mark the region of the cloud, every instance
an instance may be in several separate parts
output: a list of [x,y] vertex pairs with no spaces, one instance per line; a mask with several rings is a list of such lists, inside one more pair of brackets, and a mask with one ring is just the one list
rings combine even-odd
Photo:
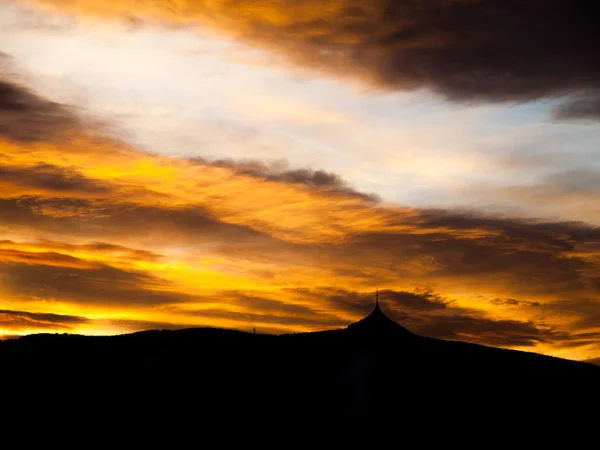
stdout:
[[497,306],[518,306],[533,307],[537,307],[541,306],[541,302],[535,302],[523,300],[519,300],[511,298],[495,298],[490,300],[490,303]]
[[[199,246],[205,247],[232,247],[232,251],[242,246],[265,248],[272,246],[285,245],[275,238],[246,226],[226,223],[219,220],[199,205],[192,205],[175,208],[160,205],[148,206],[128,202],[125,197],[121,203],[112,199],[100,200],[89,200],[77,198],[52,198],[23,196],[14,199],[0,200],[0,218],[2,226],[13,227],[52,237],[56,240],[62,241],[65,235],[87,240],[115,240],[135,238],[142,245],[156,244],[167,245],[187,245],[190,250]],[[111,252],[118,249],[115,244],[87,244],[79,250],[89,250],[95,245],[99,251]],[[64,244],[47,246],[52,249],[72,251],[78,249],[69,247]],[[137,256],[147,259],[150,254],[141,254]]]
[[[411,313],[419,313],[445,309],[450,302],[444,299],[438,294],[434,293],[431,289],[416,289],[411,292],[390,290],[386,289],[379,292],[380,303],[389,305],[393,310]],[[370,292],[359,292],[340,289],[323,288],[316,290],[297,290],[297,292],[312,296],[315,298],[322,298],[326,305],[335,310],[342,310],[362,316],[370,312],[374,304],[374,294]]]
[[114,188],[108,184],[100,182],[89,178],[82,175],[72,168],[61,167],[56,165],[39,163],[32,166],[20,166],[0,165],[0,185],[4,184],[8,185],[6,189],[18,187],[18,191],[22,196],[27,188],[28,189],[47,191],[59,194],[83,195],[90,194],[94,195],[107,194]]
[[[218,2],[195,0],[166,0],[141,3],[130,0],[117,3],[86,0],[69,1],[41,0],[70,12],[125,19],[132,17],[174,25],[203,24],[216,27],[232,36],[275,51],[285,60],[343,77],[357,78],[385,89],[430,89],[454,101],[521,101],[573,93],[585,95],[600,88],[600,65],[597,61],[595,43],[600,37],[592,4],[584,0],[535,0],[524,2],[517,0],[448,0],[405,1],[381,0],[370,2],[355,0],[345,2],[306,0],[299,1],[281,0],[275,1],[233,0]],[[578,102],[566,108],[568,116],[595,115],[594,110]]]
[[576,328],[581,330],[590,329],[600,329],[600,302],[598,298],[584,298],[573,296],[570,298],[556,301],[544,306],[547,309],[555,313],[558,313],[561,317],[574,319]]
[[380,295],[381,299],[392,305],[392,307],[413,311],[431,311],[445,309],[448,307],[449,301],[444,299],[438,294],[434,293],[431,289],[417,289],[413,292],[408,292],[382,291]]
[[107,256],[109,255],[126,259],[134,259],[138,261],[157,261],[163,256],[149,250],[130,248],[125,246],[103,242],[92,242],[84,244],[72,244],[47,240],[41,240],[29,242],[18,242],[10,240],[0,240],[0,251],[31,252],[31,256],[38,256],[47,252],[51,251],[58,255],[66,256],[70,253],[83,253],[87,255]]
[[0,262],[0,272],[3,278],[2,290],[5,296],[25,302],[41,298],[54,301],[97,306],[110,306],[114,308],[126,309],[133,306],[146,307],[192,301],[195,297],[172,289],[170,283],[147,273],[137,270],[126,270],[108,266],[100,266],[88,268],[47,265],[41,257],[37,264],[30,260],[28,264],[12,262]]
[[541,326],[534,323],[514,320],[497,320],[481,317],[475,317],[468,315],[455,315],[431,318],[421,324],[416,324],[414,331],[418,334],[431,337],[472,342],[502,347],[509,346],[533,346],[558,340],[564,340],[569,335],[551,327]]
[[284,314],[278,314],[259,312],[241,312],[224,309],[206,309],[195,311],[187,311],[186,314],[198,317],[215,319],[213,318],[233,320],[250,325],[267,324],[274,328],[278,328],[280,332],[287,331],[291,331],[295,328],[301,327],[304,329],[321,330],[325,328],[339,328],[345,326],[347,322],[333,316],[314,314],[311,316],[306,317]]
[[71,256],[53,252],[30,252],[7,249],[0,249],[0,264],[5,263],[16,263],[35,264],[58,267],[67,267],[85,269],[90,269],[96,267],[95,265],[77,258]]
[[39,141],[49,141],[64,138],[64,134],[80,126],[80,121],[77,116],[69,107],[40,97],[25,87],[16,83],[0,79],[0,136],[17,142],[28,143]]
[[43,313],[9,310],[0,310],[0,328],[3,330],[9,330],[14,331],[28,329],[53,329],[57,328],[66,329],[70,329],[76,325],[85,324],[90,321],[86,318],[78,316],[48,313]]
[[558,222],[551,222],[538,220],[487,214],[475,211],[446,210],[438,209],[426,209],[421,211],[424,222],[430,226],[443,226],[451,230],[470,229],[479,229],[491,231],[501,231],[503,236],[514,239],[535,243],[538,248],[570,249],[575,241],[591,239],[596,240],[600,238],[600,228],[583,222],[566,221]]
[[553,112],[555,118],[561,120],[581,120],[596,121],[600,120],[600,92],[596,92],[585,95],[580,95],[565,103],[558,106]]
[[[420,221],[420,231],[393,231],[393,224],[388,232],[358,233],[346,240],[343,246],[331,247],[327,253],[323,252],[321,258],[340,277],[345,275],[383,285],[409,279],[419,284],[432,283],[444,283],[459,280],[465,289],[481,289],[481,282],[501,289],[508,295],[551,295],[557,292],[597,292],[594,279],[598,272],[598,263],[587,256],[577,257],[577,249],[600,240],[597,228],[567,224],[529,224],[525,221],[504,220],[500,218],[456,217],[450,211],[447,217],[439,217],[430,222],[426,211],[422,216],[416,215]],[[454,232],[470,230],[463,236]],[[437,227],[444,223],[445,231]]]
[[[568,342],[573,337],[567,332],[551,326],[530,321],[498,319],[487,317],[480,311],[459,306],[456,301],[444,298],[430,288],[425,289],[416,289],[411,292],[404,291],[384,290],[380,292],[380,303],[387,315],[417,334],[428,337],[465,341],[495,346],[534,346],[544,343]],[[339,312],[345,312],[355,315],[357,319],[369,313],[374,305],[374,294],[340,289],[317,289],[315,290],[300,290],[296,292],[321,299],[321,303]],[[576,345],[582,345],[581,340]]]
[[[531,205],[536,205],[535,212],[548,218],[557,217],[569,217],[575,220],[582,220],[589,223],[600,224],[600,171],[591,164],[587,163],[588,167],[576,169],[564,169],[546,174],[534,180],[518,181],[513,184],[504,186],[491,186],[480,185],[474,188],[481,199],[485,198],[488,204],[502,202],[506,204],[512,214],[525,214],[529,215],[533,213]],[[563,155],[563,161],[569,161],[569,155]]]
[[[94,320],[81,328],[115,332],[149,323],[180,325],[206,324],[246,329],[254,326],[279,332],[302,331],[342,327],[370,312],[373,302],[372,287],[381,286],[381,299],[391,316],[418,334],[504,346],[524,346],[580,352],[592,345],[600,287],[600,228],[582,223],[538,221],[446,210],[422,210],[373,202],[330,173],[250,161],[202,161],[151,155],[121,143],[84,134],[79,137],[49,144],[39,140],[35,146],[0,140],[0,177],[4,182],[0,195],[0,267],[2,310],[43,311],[48,304],[67,313],[78,307]],[[580,176],[582,185],[594,187],[594,178]],[[574,299],[567,306],[559,303],[566,298]],[[110,319],[98,319],[110,309]]]
[[102,242],[93,242],[88,244],[72,245],[63,243],[47,242],[48,241],[42,243],[44,248],[55,248],[63,250],[81,250],[89,252],[96,252],[104,254],[118,254],[131,259],[149,261],[156,261],[163,256],[148,250],[130,248],[120,245]]
[[279,162],[269,163],[256,160],[240,160],[224,159],[209,161],[202,158],[194,158],[191,160],[219,167],[225,167],[233,169],[236,173],[250,175],[272,181],[286,183],[304,185],[310,188],[320,189],[336,193],[340,193],[374,202],[380,201],[379,197],[374,194],[367,194],[354,189],[343,179],[339,175],[319,169],[302,168],[298,169],[290,169],[286,162]]

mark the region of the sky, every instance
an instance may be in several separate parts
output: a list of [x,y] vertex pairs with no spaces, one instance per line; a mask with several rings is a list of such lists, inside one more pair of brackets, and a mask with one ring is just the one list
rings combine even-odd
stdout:
[[437,0],[419,1],[299,0],[150,0],[0,0],[0,336],[5,338],[34,333],[119,334],[148,329],[211,326],[278,334],[345,327],[371,311],[376,287],[385,313],[417,334],[542,353],[577,360],[600,358],[600,61],[597,57],[597,15],[585,0]]

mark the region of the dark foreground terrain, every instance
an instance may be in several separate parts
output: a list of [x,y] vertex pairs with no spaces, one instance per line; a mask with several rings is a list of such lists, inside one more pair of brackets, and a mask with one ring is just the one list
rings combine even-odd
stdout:
[[131,420],[149,416],[164,422],[182,416],[199,420],[204,415],[222,417],[224,421],[304,417],[328,419],[385,417],[409,427],[411,423],[429,424],[487,418],[502,427],[522,421],[528,425],[548,419],[566,419],[582,411],[597,411],[600,385],[600,366],[539,355],[417,336],[390,320],[377,307],[370,316],[342,330],[278,336],[205,328],[174,331],[150,331],[111,337],[91,337],[72,335],[34,335],[0,343],[0,364],[4,411],[25,402],[33,409],[41,406],[60,415],[122,414]]

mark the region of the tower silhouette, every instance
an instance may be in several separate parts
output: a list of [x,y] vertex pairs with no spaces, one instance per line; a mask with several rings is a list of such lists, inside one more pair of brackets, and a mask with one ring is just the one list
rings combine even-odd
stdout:
[[381,309],[379,301],[379,291],[376,287],[375,305],[371,313],[359,321],[349,325],[348,328],[350,331],[358,333],[362,335],[377,336],[388,334],[401,334],[413,336],[411,332],[388,317]]

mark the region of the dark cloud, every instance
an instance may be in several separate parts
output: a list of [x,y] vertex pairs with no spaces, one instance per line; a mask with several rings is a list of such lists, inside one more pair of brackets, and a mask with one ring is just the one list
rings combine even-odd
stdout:
[[519,300],[511,298],[495,298],[489,301],[494,305],[501,306],[520,306],[533,307],[537,307],[541,306],[541,302],[535,302],[523,300]]
[[88,323],[90,321],[84,317],[58,314],[29,312],[10,310],[0,310],[0,326],[11,329],[28,328],[71,328],[75,325]]
[[281,332],[285,330],[285,326],[300,326],[309,327],[318,330],[328,328],[340,328],[346,326],[347,322],[333,315],[313,313],[309,316],[303,316],[285,313],[286,307],[282,306],[282,313],[278,314],[266,312],[241,312],[228,310],[223,308],[219,309],[209,309],[190,312],[186,312],[186,314],[202,318],[235,320],[245,324],[269,324],[278,328]]
[[600,350],[600,331],[596,332],[575,332],[570,334],[566,340],[559,342],[559,347],[566,348],[570,348],[586,346],[593,346]]
[[[562,317],[571,317],[575,321],[574,326],[579,329],[600,328],[600,296],[593,298],[579,298],[575,297],[564,300],[556,301],[544,306],[549,312],[556,313]],[[597,338],[600,344],[600,334]]]
[[27,264],[0,262],[0,271],[3,281],[3,289],[6,294],[24,301],[39,298],[51,299],[93,305],[109,305],[115,308],[135,306],[152,306],[185,302],[196,300],[193,296],[169,290],[172,286],[167,282],[142,271],[129,271],[107,266],[100,266],[93,268],[59,267],[45,264],[42,260],[39,264]]
[[376,194],[367,194],[353,189],[346,181],[336,174],[322,170],[316,170],[308,168],[290,169],[286,162],[274,162],[270,163],[254,160],[239,160],[225,159],[210,161],[200,158],[192,158],[191,160],[197,163],[220,167],[224,167],[232,169],[238,174],[249,175],[267,180],[285,183],[303,185],[311,188],[315,188],[360,198],[373,202],[377,202],[381,200]]
[[[370,294],[362,292],[350,291],[345,289],[322,286],[322,287],[310,289],[306,288],[287,288],[286,291],[293,296],[298,296],[307,298],[324,309],[352,314],[358,318],[362,317],[370,313],[374,305],[375,293]],[[350,325],[347,321],[344,325]]]
[[510,320],[497,320],[469,315],[454,315],[450,316],[435,316],[415,323],[412,329],[416,333],[424,336],[478,343],[495,346],[534,346],[540,343],[546,343],[568,339],[568,333],[562,332],[551,327],[543,326],[530,322]]
[[[183,312],[187,315],[208,319],[222,319],[242,323],[245,329],[255,326],[260,327],[262,333],[266,332],[267,328],[272,330],[277,334],[289,331],[289,326],[300,326],[318,330],[329,328],[339,328],[347,326],[348,322],[338,317],[336,311],[328,312],[322,308],[322,303],[316,303],[310,306],[296,303],[292,300],[282,301],[240,291],[224,290],[218,295],[219,303],[218,309],[213,307],[202,309],[187,309],[185,305],[178,306],[176,305],[171,308],[174,312]],[[299,292],[302,290],[289,289],[288,292]]]
[[[71,248],[97,252],[114,253],[122,254],[127,257],[136,260],[155,261],[160,259],[162,255],[156,253],[148,250],[136,249],[104,242],[91,242],[93,243],[66,247],[67,250]],[[48,246],[47,241],[44,245]],[[61,248],[60,244],[58,248]]]
[[250,310],[271,313],[276,312],[280,312],[293,315],[304,316],[312,316],[318,313],[318,311],[305,305],[286,303],[271,299],[238,291],[228,291],[221,296],[221,299],[224,304],[230,302],[235,304],[242,305]]
[[600,240],[600,227],[595,226],[580,222],[551,222],[487,215],[471,211],[463,211],[432,209],[420,210],[419,218],[424,225],[446,227],[450,230],[482,229],[490,231],[501,231],[502,235],[514,239],[521,239],[535,242],[536,246],[550,246],[559,249],[571,249],[574,243],[587,240]]
[[[407,277],[425,284],[440,278],[460,278],[466,287],[472,280],[487,280],[489,284],[498,283],[518,291],[519,295],[554,294],[558,292],[599,292],[598,286],[593,282],[600,270],[595,259],[577,256],[576,252],[586,248],[593,253],[600,240],[600,228],[580,223],[548,223],[498,217],[489,217],[465,213],[461,214],[451,211],[421,211],[408,219],[398,218],[399,228],[408,221],[416,227],[414,232],[392,232],[358,233],[348,239],[343,246],[332,247],[329,254],[323,251],[322,257],[336,271],[336,262],[343,261],[339,273],[379,283]],[[373,268],[378,268],[378,279],[373,279]]]
[[148,250],[143,250],[105,242],[93,242],[85,244],[70,244],[62,242],[43,240],[32,242],[18,242],[10,240],[0,240],[0,248],[6,246],[12,249],[17,249],[21,246],[27,247],[34,247],[40,249],[61,251],[83,251],[104,254],[116,254],[122,257],[138,260],[151,261],[155,261],[160,259],[162,255],[156,253]]
[[0,136],[16,141],[23,142],[50,141],[79,126],[80,121],[75,113],[67,106],[44,99],[19,84],[0,79]]
[[30,252],[13,249],[0,249],[0,263],[11,263],[40,264],[58,267],[68,267],[88,269],[96,267],[92,264],[72,256],[54,252]]
[[600,92],[596,91],[595,93],[590,93],[586,95],[581,95],[557,107],[553,112],[555,118],[561,120],[587,120],[600,121]]
[[[229,0],[217,2],[190,0],[164,0],[147,5],[132,0],[129,8],[104,3],[103,16],[132,16],[155,19],[162,15],[165,23],[207,22],[225,28],[236,37],[278,51],[280,55],[297,63],[348,77],[356,77],[388,89],[430,89],[452,100],[463,101],[521,101],[544,97],[597,91],[600,87],[600,61],[597,57],[597,43],[600,39],[596,4],[587,0],[348,0],[343,2],[335,0]],[[53,0],[44,0],[58,6],[84,13],[97,14],[98,8],[85,1],[67,4]],[[585,113],[588,109],[577,107]]]
[[254,246],[272,244],[276,239],[245,226],[225,223],[217,219],[201,205],[192,205],[176,208],[158,206],[147,206],[105,198],[90,200],[72,197],[53,197],[23,196],[18,198],[0,199],[0,224],[16,226],[23,229],[30,229],[60,236],[67,234],[96,240],[112,238],[136,236],[148,241],[192,244],[197,243],[200,237],[204,237],[203,245],[225,245],[238,246],[245,242]]
[[[368,293],[329,288],[314,289],[316,290],[304,289],[295,289],[291,291],[317,299],[320,299],[322,304],[331,308],[357,314],[362,316],[370,312],[373,307],[375,299],[375,293]],[[402,311],[407,313],[432,311],[445,309],[450,302],[444,299],[430,289],[416,289],[412,292],[406,291],[382,290],[379,293],[380,303],[387,305],[397,311]]]
[[586,360],[584,361],[591,364],[594,364],[600,366],[600,357],[598,358],[594,358]]
[[430,289],[416,289],[415,291],[411,292],[385,290],[380,292],[380,300],[389,304],[395,309],[414,311],[429,311],[442,310],[447,308],[450,302],[434,292]]
[[[315,0],[281,1],[233,0],[217,4],[190,1],[170,2],[170,13],[180,14],[182,20],[193,20],[196,12],[199,21],[208,17],[230,29],[238,36],[278,50],[293,61],[345,76],[355,76],[389,89],[411,89],[428,88],[456,101],[523,101],[543,97],[595,91],[600,88],[600,61],[597,57],[597,43],[600,39],[597,6],[588,0],[429,0],[319,1]],[[595,115],[597,110],[577,101],[568,110],[570,115]]]
[[[409,278],[424,284],[437,279],[462,279],[465,287],[473,280],[485,281],[490,284],[497,283],[517,289],[524,295],[533,295],[537,293],[576,292],[594,289],[589,276],[598,270],[595,262],[572,256],[575,244],[560,236],[553,238],[538,231],[533,232],[524,228],[522,237],[499,232],[495,234],[484,231],[473,236],[455,236],[451,230],[428,233],[362,233],[351,237],[341,246],[332,246],[328,252],[321,251],[321,259],[338,275],[350,276],[377,283]],[[378,271],[373,275],[375,267]],[[501,226],[501,220],[496,226]]]
[[[104,255],[110,254],[127,259],[150,261],[157,261],[163,256],[148,250],[143,250],[105,242],[93,242],[85,244],[71,244],[60,242],[46,240],[42,240],[31,242],[18,242],[10,240],[0,240],[0,255],[5,256],[7,260],[13,257],[22,257],[26,263],[29,258],[33,262],[37,259],[47,260],[54,257],[59,264],[61,261],[68,262],[81,262],[81,260],[59,252],[89,252]],[[34,253],[27,250],[32,248],[36,248]],[[86,264],[86,267],[95,267],[91,264]]]
[[113,187],[107,184],[86,177],[75,170],[70,168],[61,167],[49,164],[38,164],[30,167],[20,167],[0,165],[0,182],[6,182],[20,187],[39,189],[47,191],[52,191],[63,195],[67,193],[75,194],[77,193],[84,194],[88,193],[93,194],[107,194],[113,191]]

